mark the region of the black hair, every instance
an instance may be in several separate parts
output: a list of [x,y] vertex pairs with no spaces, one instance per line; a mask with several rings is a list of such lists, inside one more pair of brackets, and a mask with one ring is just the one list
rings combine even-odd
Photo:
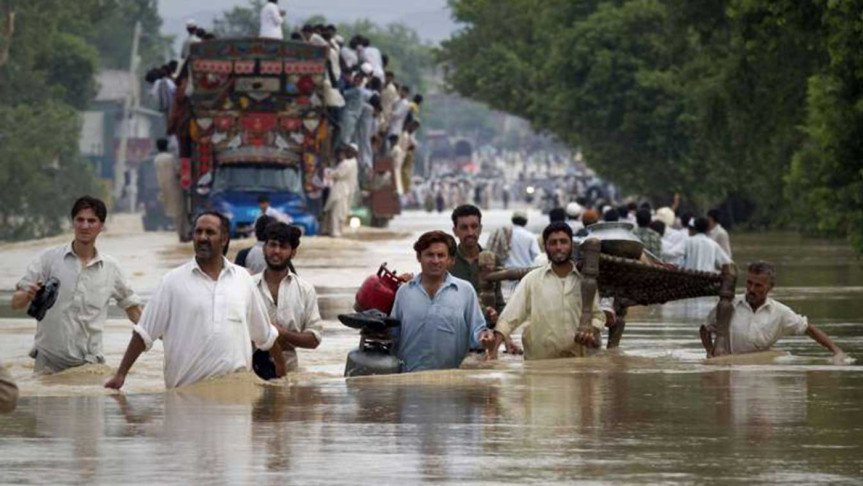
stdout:
[[293,40],[302,40],[302,36],[300,33],[296,32],[292,32],[290,35],[290,39]]
[[220,222],[220,228],[222,232],[227,238],[224,246],[222,250],[222,254],[226,255],[228,251],[230,240],[230,222],[228,218],[223,214],[217,211],[212,210],[208,210],[200,213],[195,217],[194,224],[196,225],[199,219],[204,216],[213,216],[218,218]]
[[681,224],[684,228],[688,228],[689,227],[689,223],[693,216],[691,213],[687,212],[680,214],[680,218]]
[[707,217],[714,220],[714,221],[718,223],[720,219],[721,211],[717,208],[712,208],[714,209],[710,209],[707,213]]
[[[380,97],[379,95],[375,94],[369,99],[369,103],[373,108],[382,109]],[[376,78],[374,78],[375,81],[380,81]]]
[[705,233],[708,231],[709,223],[706,217],[700,216],[696,217],[692,225],[693,229],[698,233]]
[[566,222],[562,221],[556,221],[558,222],[553,222],[544,228],[542,235],[543,241],[547,244],[548,241],[551,234],[557,232],[565,232],[571,240],[573,236],[573,232],[571,227]]
[[255,221],[254,230],[256,240],[262,242],[268,240],[268,234],[267,230],[270,225],[277,221],[275,218],[267,215],[262,215]]
[[513,215],[511,219],[511,222],[515,225],[522,226],[522,227],[526,226],[527,222],[528,222],[527,218],[524,217],[520,215]]
[[618,210],[614,208],[611,208],[603,213],[603,218],[602,218],[604,222],[614,222],[619,221],[620,217]]
[[664,236],[666,226],[664,222],[659,220],[653,220],[655,221],[650,222],[649,227],[655,231],[661,236]]
[[438,243],[444,243],[447,247],[450,258],[456,254],[456,243],[454,237],[448,234],[438,230],[432,230],[421,235],[414,245],[413,248],[418,256],[433,244]]
[[158,138],[156,142],[156,147],[158,151],[163,152],[167,151],[168,147],[168,140],[164,138]]
[[265,235],[265,241],[274,240],[282,244],[287,243],[294,249],[298,248],[300,245],[300,239],[302,235],[302,231],[296,226],[279,221],[271,222],[266,228]]
[[457,226],[457,220],[462,217],[471,216],[477,216],[481,223],[482,220],[482,215],[481,210],[477,207],[473,205],[469,204],[465,204],[459,206],[454,209],[451,215],[452,222],[454,227]]
[[381,80],[377,77],[372,77],[368,84],[368,89],[378,92],[382,89],[382,84]]
[[650,224],[651,218],[651,214],[650,209],[646,208],[641,208],[636,211],[636,222],[639,227],[646,227]]
[[73,204],[70,215],[73,220],[79,212],[85,209],[91,209],[95,214],[102,224],[105,222],[107,215],[107,208],[105,204],[101,199],[87,195],[85,195],[78,198]]
[[263,202],[269,203],[270,201],[269,196],[265,194],[262,194],[257,197],[257,202],[260,203],[265,203]]
[[566,209],[559,207],[555,207],[549,211],[548,215],[550,223],[558,222],[566,220]]
[[624,205],[623,206],[619,206],[617,209],[618,214],[620,219],[624,219],[629,217],[628,216],[630,210],[628,206]]
[[423,95],[419,94],[416,94],[413,99],[414,102],[419,105],[422,104],[422,103],[424,99]]

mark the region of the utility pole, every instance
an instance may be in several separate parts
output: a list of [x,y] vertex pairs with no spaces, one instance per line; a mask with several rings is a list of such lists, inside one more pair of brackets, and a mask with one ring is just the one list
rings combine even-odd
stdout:
[[[137,20],[134,30],[129,67],[129,91],[124,101],[122,112],[122,119],[120,125],[121,135],[115,167],[114,200],[118,205],[122,197],[125,184],[125,175],[127,168],[127,152],[129,132],[131,128],[129,119],[133,104],[138,105],[137,92],[138,50],[141,33],[141,23]],[[130,196],[128,200],[130,211],[134,211],[137,201],[137,178],[134,171],[130,178]]]

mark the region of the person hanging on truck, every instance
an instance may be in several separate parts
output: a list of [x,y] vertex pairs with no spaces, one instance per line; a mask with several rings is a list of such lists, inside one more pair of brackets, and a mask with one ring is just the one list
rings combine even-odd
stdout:
[[114,300],[132,322],[137,323],[141,315],[141,300],[132,289],[125,273],[115,259],[97,250],[96,241],[103,228],[107,215],[107,207],[101,199],[83,195],[74,202],[71,212],[71,219],[74,235],[73,242],[45,250],[28,267],[24,276],[18,283],[11,301],[11,309],[21,309],[30,304],[51,278],[59,282],[57,300],[38,322],[34,345],[30,354],[35,360],[34,370],[38,373],[52,373],[91,363],[104,363],[102,336],[110,301]]
[[301,232],[298,227],[275,221],[266,228],[266,242],[264,246],[266,269],[261,273],[253,277],[257,288],[264,302],[271,320],[279,332],[279,339],[286,365],[286,371],[294,371],[299,367],[296,348],[315,349],[321,344],[323,329],[314,286],[298,276],[293,269],[292,261],[300,244]]
[[337,150],[336,155],[339,161],[335,168],[330,171],[330,177],[334,181],[324,208],[324,222],[321,234],[341,238],[343,225],[345,224],[348,215],[355,195],[358,190],[358,164],[357,160],[358,146],[352,143]]
[[271,352],[277,376],[285,376],[284,359],[278,339],[279,332],[271,323],[265,306],[255,286],[254,281],[245,269],[233,264],[224,257],[230,241],[230,224],[228,219],[220,213],[209,211],[199,214],[194,225],[194,257],[188,262],[174,269],[164,276],[150,299],[138,325],[134,326],[133,333],[120,365],[112,378],[103,386],[113,389],[121,389],[128,373],[142,352],[150,350],[155,340],[162,339],[164,349],[164,380],[167,388],[189,385],[208,378],[226,375],[244,369],[251,370],[252,350],[251,342],[259,349]]

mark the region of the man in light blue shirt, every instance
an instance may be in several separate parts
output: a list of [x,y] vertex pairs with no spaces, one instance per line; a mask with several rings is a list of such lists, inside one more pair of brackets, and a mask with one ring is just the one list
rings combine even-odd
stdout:
[[413,246],[422,270],[420,274],[399,288],[390,317],[401,320],[401,325],[395,333],[398,340],[397,356],[403,363],[403,372],[409,372],[425,370],[458,368],[471,347],[490,347],[494,342],[493,334],[487,327],[477,296],[470,282],[453,277],[447,270],[453,263],[456,247],[454,237],[440,231],[432,231],[422,235]]

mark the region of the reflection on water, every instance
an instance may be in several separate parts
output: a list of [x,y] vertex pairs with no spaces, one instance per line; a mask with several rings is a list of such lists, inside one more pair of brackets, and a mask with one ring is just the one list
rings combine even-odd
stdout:
[[[13,415],[0,416],[0,467],[4,482],[193,482],[245,483],[253,481],[329,484],[446,482],[451,483],[539,483],[589,481],[637,484],[725,482],[756,483],[858,483],[863,474],[863,369],[859,365],[833,366],[824,351],[804,336],[785,339],[778,347],[782,357],[758,356],[745,365],[705,364],[696,329],[716,299],[696,299],[656,307],[631,309],[621,351],[588,358],[523,363],[512,356],[491,367],[345,380],[340,376],[346,353],[358,343],[354,331],[327,322],[325,343],[316,351],[299,353],[303,371],[272,387],[244,373],[170,392],[162,392],[160,347],[142,357],[127,381],[127,395],[106,395],[100,386],[111,369],[105,365],[85,368],[50,377],[34,377],[26,356],[33,327],[22,319],[0,319],[0,355],[21,382],[24,397]],[[743,264],[764,254],[779,255],[780,275],[776,297],[807,315],[851,355],[863,358],[863,275],[859,263],[818,243],[802,247],[782,235],[759,238],[745,235],[736,240],[735,254]],[[114,319],[105,334],[107,363],[117,365],[129,336],[128,323]]]
[[247,381],[215,384],[206,390],[189,390],[150,395],[27,398],[14,414],[0,418],[0,465],[8,482],[29,479],[70,482],[162,479],[237,482],[254,478],[289,477],[295,482],[362,483],[431,480],[502,482],[600,480],[619,482],[695,481],[702,477],[760,481],[854,481],[860,477],[861,431],[860,421],[863,380],[857,370],[813,371],[800,370],[714,369],[701,365],[654,367],[648,361],[611,356],[584,362],[563,359],[554,367],[527,367],[521,370],[460,370],[436,380],[321,380],[281,387],[259,386]]

